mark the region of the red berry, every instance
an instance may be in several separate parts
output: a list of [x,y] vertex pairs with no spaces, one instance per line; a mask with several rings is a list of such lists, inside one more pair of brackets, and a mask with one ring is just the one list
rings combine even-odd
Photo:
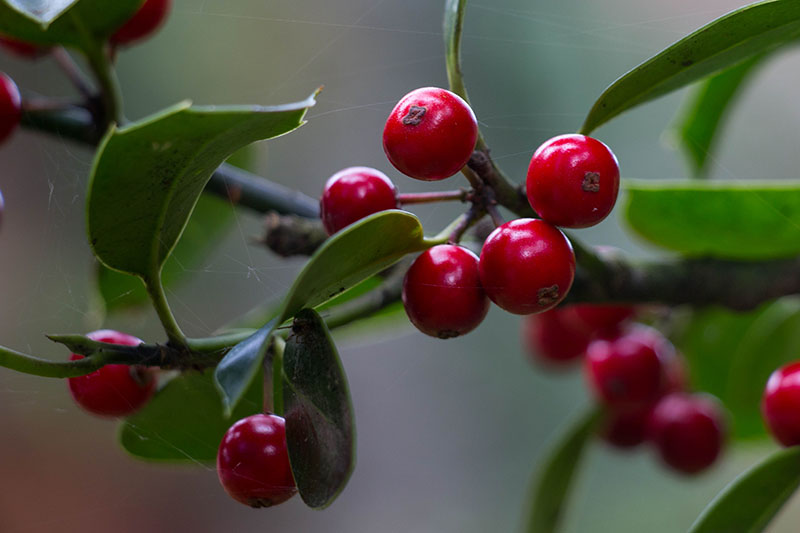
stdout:
[[390,162],[401,172],[413,178],[426,181],[434,181],[446,178],[460,171],[468,161],[475,147],[478,131],[475,115],[467,103],[457,95],[441,88],[429,87],[414,90],[403,97],[392,111],[385,125],[383,135],[383,148]]
[[0,73],[0,143],[8,138],[18,125],[21,118],[21,99],[19,91],[13,80],[4,73]]
[[783,366],[774,371],[768,379],[762,400],[761,408],[763,417],[767,426],[776,439],[785,446],[794,446],[800,444],[800,362],[795,362]]
[[567,310],[574,316],[576,321],[581,324],[590,332],[595,332],[617,328],[624,322],[630,318],[635,314],[635,310],[632,306],[616,305],[581,304],[570,306]]
[[463,335],[475,329],[482,321],[488,312],[489,301],[481,285],[478,267],[478,257],[472,252],[462,247],[454,245],[438,245],[427,250],[416,259],[406,274],[403,285],[402,298],[406,312],[410,320],[419,330],[428,335],[444,339]]
[[[101,416],[118,417],[130,415],[143,406],[155,391],[156,383],[153,369],[119,364],[110,364],[84,376],[68,378],[69,389],[76,402],[87,411]],[[137,346],[143,342],[138,338],[112,330],[100,330],[86,334],[88,338],[96,341],[127,346]],[[85,356],[73,353],[69,360],[79,360]]]
[[656,447],[665,463],[682,473],[691,474],[697,473],[712,465],[721,452],[725,438],[725,424],[723,411],[716,398],[706,395],[692,395],[685,393],[672,393],[659,400],[651,415],[648,431],[649,437]]
[[501,308],[514,314],[528,314],[541,312],[554,307],[565,298],[573,282],[575,270],[575,259],[571,244],[558,229],[541,220],[531,219],[518,219],[506,223],[494,230],[485,241],[480,258],[480,275],[483,286],[490,299]]
[[238,421],[228,429],[221,442],[217,457],[217,468],[219,480],[227,493],[236,500],[244,504],[255,508],[276,505],[285,501],[295,494],[296,488],[291,469],[287,448],[284,419],[278,416],[269,414],[256,414]]
[[570,362],[584,356],[587,348],[593,336],[582,324],[577,323],[568,308],[555,308],[541,313],[527,316],[523,320],[523,340],[529,353],[536,361],[548,364],[561,364]]
[[165,20],[171,8],[171,0],[145,0],[137,12],[122,26],[110,37],[110,43],[117,45],[126,45],[150,36],[160,27]]
[[397,208],[398,204],[396,187],[386,175],[375,169],[367,167],[351,167],[340,171],[329,178],[325,185],[320,202],[322,222],[329,235],[361,219],[379,211]]
[[0,46],[15,55],[28,59],[36,59],[47,53],[48,48],[15,39],[11,37],[0,35]]
[[632,448],[639,445],[647,438],[648,426],[653,406],[648,404],[647,406],[608,411],[600,426],[600,435],[610,444],[621,449]]
[[528,199],[534,210],[545,220],[555,225],[574,228],[581,228],[595,225],[605,218],[613,208],[619,191],[619,167],[615,156],[607,146],[598,140],[578,134],[573,134],[552,138],[539,147],[532,158],[528,169],[526,187]]
[[615,339],[599,339],[592,342],[587,349],[586,371],[589,382],[596,395],[603,403],[616,408],[644,407],[654,402],[669,390],[668,366],[675,355],[671,343],[659,333],[651,328],[641,326],[624,333]]

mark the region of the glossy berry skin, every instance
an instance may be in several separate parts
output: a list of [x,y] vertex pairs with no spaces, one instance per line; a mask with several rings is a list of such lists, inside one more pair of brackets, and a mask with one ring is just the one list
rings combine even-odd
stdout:
[[4,73],[0,73],[0,142],[5,141],[13,132],[19,124],[21,117],[21,99],[19,91],[13,80]]
[[523,322],[523,343],[532,359],[536,362],[548,365],[563,365],[577,360],[583,357],[593,336],[581,323],[577,323],[569,308],[555,308],[544,312],[524,317]]
[[[67,379],[71,395],[82,408],[96,415],[108,417],[122,417],[132,414],[144,405],[155,391],[156,383],[154,372],[149,368],[110,363],[87,375]],[[137,346],[143,342],[138,338],[112,330],[99,330],[85,335],[90,339],[102,342],[127,346]],[[82,355],[72,353],[70,360],[83,359]]]
[[468,161],[476,144],[478,132],[476,117],[467,103],[456,94],[441,88],[429,87],[414,90],[403,97],[393,109],[385,125],[383,135],[383,148],[390,162],[402,173],[413,178],[426,181],[437,181],[451,176],[460,171]]
[[271,414],[256,414],[240,420],[231,426],[224,436],[218,449],[217,462],[218,477],[225,491],[234,499],[244,504],[255,508],[272,506],[284,502],[296,493],[296,487],[291,470],[287,447],[284,418]]
[[320,200],[321,216],[324,227],[329,235],[365,217],[377,212],[398,207],[397,190],[391,180],[383,173],[375,169],[367,167],[351,167],[342,170],[330,177],[326,183]]
[[480,258],[480,275],[483,286],[490,299],[501,308],[514,314],[530,314],[545,311],[554,307],[565,298],[574,280],[575,259],[571,244],[557,228],[541,220],[533,219],[518,219],[506,223],[495,229],[485,241]]
[[48,48],[39,46],[38,45],[15,39],[4,35],[0,35],[0,47],[19,57],[27,59],[36,59],[44,55],[48,50]]
[[695,474],[711,466],[720,454],[726,437],[725,419],[723,411],[717,400],[713,396],[682,393],[673,393],[662,398],[653,410],[648,427],[648,436],[658,451],[663,461],[674,469],[685,474]]
[[122,26],[110,37],[110,42],[114,45],[127,45],[148,37],[156,31],[164,22],[171,8],[171,0],[145,0],[137,12]]
[[655,330],[642,326],[627,331],[615,339],[599,339],[592,342],[587,349],[585,370],[589,383],[597,398],[606,405],[618,409],[629,409],[646,406],[653,403],[669,390],[669,377],[668,366],[675,355],[671,343]]
[[767,426],[776,439],[785,446],[794,446],[800,444],[800,362],[795,362],[786,365],[774,371],[768,380],[763,394],[761,406],[762,414]]
[[529,202],[541,218],[557,226],[573,228],[582,228],[595,225],[605,218],[613,209],[619,190],[619,167],[616,157],[606,145],[596,139],[576,134],[552,138],[539,147],[532,157],[527,173],[526,190]]
[[466,334],[476,328],[483,320],[489,310],[489,301],[481,285],[478,267],[478,257],[472,252],[462,247],[454,245],[439,245],[431,248],[421,254],[410,267],[404,279],[402,294],[402,300],[407,314],[412,323],[425,334],[442,339],[450,338]]
[[626,321],[634,316],[636,309],[630,306],[616,305],[582,304],[568,307],[568,312],[572,314],[576,322],[582,325],[590,332],[595,332],[614,329],[619,327]]

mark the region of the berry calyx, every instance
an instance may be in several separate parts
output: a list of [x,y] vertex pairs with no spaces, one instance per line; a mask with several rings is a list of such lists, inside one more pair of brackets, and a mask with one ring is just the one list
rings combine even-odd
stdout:
[[397,190],[391,180],[384,174],[378,170],[367,167],[351,167],[339,171],[327,180],[320,200],[321,218],[326,231],[330,235],[351,224],[365,217],[377,212],[398,207]]
[[393,109],[386,122],[383,134],[383,148],[390,162],[402,173],[419,180],[434,181],[449,177],[460,171],[467,163],[474,149],[478,134],[477,120],[471,108],[461,97],[442,88],[427,87],[414,90],[403,97]]
[[0,143],[8,138],[17,127],[21,119],[21,99],[19,91],[13,80],[4,73],[0,73]]
[[649,437],[657,449],[663,461],[677,471],[687,474],[695,474],[711,466],[720,454],[724,443],[726,430],[723,411],[716,398],[708,395],[693,395],[685,393],[674,393],[666,396],[659,401],[651,414],[648,432]]
[[576,321],[569,308],[556,308],[541,313],[527,316],[523,320],[523,342],[532,358],[537,362],[552,365],[558,365],[568,363],[583,357],[589,344],[593,337],[592,333]]
[[27,59],[35,59],[42,56],[48,52],[48,48],[9,37],[4,35],[0,35],[0,47],[1,47],[15,55]]
[[407,272],[403,282],[402,299],[405,310],[410,320],[419,330],[428,335],[443,339],[459,336],[470,332],[480,324],[488,312],[489,301],[481,285],[478,265],[479,259],[473,252],[456,245],[437,245],[424,252],[416,259]]
[[762,398],[761,409],[763,417],[769,430],[778,441],[785,446],[794,446],[800,444],[800,362],[795,362],[783,366],[774,371],[768,379]]
[[643,407],[653,403],[670,389],[668,366],[676,355],[670,342],[654,329],[640,326],[627,331],[614,339],[598,339],[589,344],[586,355],[586,374],[591,387],[600,401],[614,408],[628,408]]
[[593,226],[605,218],[614,207],[619,189],[619,167],[616,157],[606,145],[593,138],[577,134],[559,136],[548,140],[536,150],[530,162],[527,174],[526,191],[531,207],[545,220],[557,226],[579,228]]
[[[68,378],[68,384],[71,395],[82,408],[97,415],[109,417],[120,417],[129,415],[141,408],[150,398],[155,391],[156,383],[154,372],[151,368],[118,364],[108,364],[89,374],[83,376]],[[123,333],[111,330],[99,330],[87,334],[86,337],[96,341],[127,346],[136,346],[142,343],[140,339]],[[69,360],[79,360],[85,356],[73,353]]]
[[495,229],[485,241],[480,257],[480,276],[484,289],[491,300],[504,310],[517,314],[530,314],[545,311],[554,307],[566,297],[574,279],[575,259],[570,242],[557,228],[539,219],[518,219],[506,223]]
[[114,45],[128,45],[148,37],[156,31],[164,22],[171,8],[171,0],[145,0],[137,12],[122,26],[110,37],[110,42]]
[[284,418],[270,414],[256,414],[238,421],[227,430],[219,446],[217,457],[217,471],[220,482],[227,493],[237,501],[254,508],[273,506],[289,499],[297,491],[292,473],[287,448]]

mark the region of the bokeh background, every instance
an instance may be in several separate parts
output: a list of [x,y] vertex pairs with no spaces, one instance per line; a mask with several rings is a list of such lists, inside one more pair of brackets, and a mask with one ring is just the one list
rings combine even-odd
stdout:
[[[404,323],[368,338],[340,338],[340,351],[350,379],[358,425],[358,464],[348,488],[330,509],[322,512],[308,510],[298,498],[271,510],[252,510],[230,500],[219,487],[214,468],[147,464],[128,457],[115,443],[116,423],[87,416],[71,402],[64,382],[0,371],[0,533],[190,531],[481,532],[518,530],[531,475],[548,444],[590,402],[579,370],[553,375],[531,365],[519,345],[519,319],[494,309],[480,329],[466,337],[445,342],[422,336]],[[128,117],[134,120],[187,97],[199,104],[280,103],[302,99],[320,85],[326,86],[305,127],[292,134],[256,147],[256,171],[317,197],[327,176],[348,165],[371,165],[383,170],[406,192],[461,186],[459,177],[432,186],[399,175],[383,157],[380,138],[383,122],[394,103],[409,90],[422,86],[446,86],[439,0],[176,0],[169,22],[155,38],[120,54],[118,66]],[[653,3],[634,0],[472,0],[468,7],[464,38],[464,69],[473,105],[496,160],[519,181],[535,148],[550,136],[576,130],[597,95],[618,76],[689,31],[746,2],[742,0],[671,0]],[[0,340],[5,345],[54,359],[68,356],[42,334],[82,332],[99,326],[92,310],[92,258],[84,236],[84,198],[92,152],[69,142],[20,131],[0,149],[0,185],[6,200],[0,244]],[[735,474],[776,448],[768,443],[734,448],[712,472],[687,480],[663,470],[648,450],[623,455],[601,444],[593,445],[580,472],[565,531],[672,532],[685,530],[704,506]],[[260,232],[260,217],[240,210],[222,246],[168,298],[189,335],[205,335],[255,305],[281,297],[302,262],[279,260],[249,241]],[[728,125],[712,171],[716,178],[783,178],[796,176],[800,54],[787,52],[768,64],[743,95]],[[680,178],[686,176],[682,157],[671,148],[667,131],[682,101],[679,93],[632,111],[599,130],[596,135],[614,148],[627,178]],[[56,96],[73,94],[50,59],[31,63],[2,55],[0,65],[25,91]],[[616,245],[637,256],[656,253],[625,232],[616,216],[595,228],[578,232],[588,243]],[[105,324],[155,342],[163,338],[154,314],[145,312],[109,317]],[[435,233],[459,212],[457,205],[416,208],[429,233]],[[770,532],[796,531],[800,500],[778,517]]]

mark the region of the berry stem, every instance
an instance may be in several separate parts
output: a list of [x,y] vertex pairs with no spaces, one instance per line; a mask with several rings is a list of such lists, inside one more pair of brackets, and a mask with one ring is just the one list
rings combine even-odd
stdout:
[[94,46],[85,51],[88,63],[96,79],[100,92],[100,98],[102,105],[101,129],[105,129],[109,124],[114,123],[121,124],[123,120],[121,106],[121,94],[113,67],[108,56],[102,47]]
[[422,193],[404,193],[397,195],[398,202],[402,205],[406,205],[452,201],[458,201],[463,202],[467,201],[468,195],[468,191],[464,189],[459,190]]
[[51,53],[57,64],[69,80],[82,96],[88,101],[94,97],[94,92],[89,81],[85,75],[80,69],[69,54],[64,47],[59,46],[54,48]]
[[278,335],[272,337],[270,345],[263,363],[264,374],[263,389],[263,403],[262,407],[265,414],[273,413],[279,416],[283,416],[284,409],[283,404],[283,383],[282,379],[283,359],[283,355],[286,343],[284,339]]

